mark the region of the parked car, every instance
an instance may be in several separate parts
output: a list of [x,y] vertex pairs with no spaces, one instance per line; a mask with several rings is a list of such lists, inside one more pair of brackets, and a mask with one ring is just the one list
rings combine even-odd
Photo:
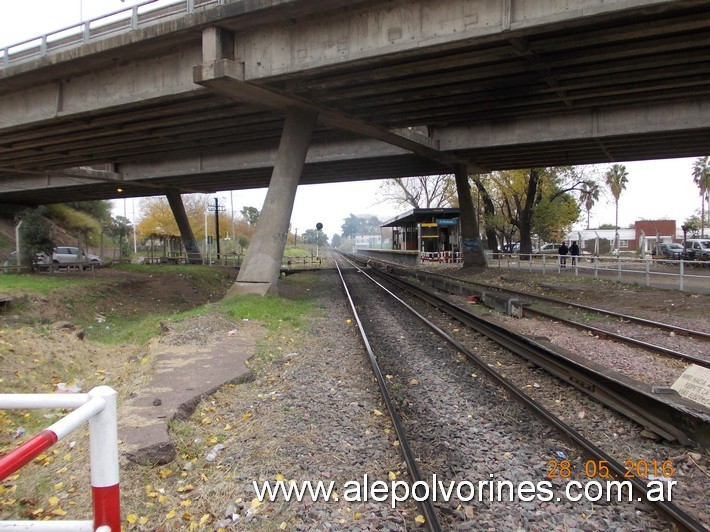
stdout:
[[[44,252],[40,252],[36,253],[34,261],[35,264],[43,264],[47,263],[48,256]],[[17,265],[17,251],[12,251],[8,256],[6,260],[11,265]]]
[[664,258],[674,260],[679,260],[683,257],[684,251],[683,246],[677,243],[661,243],[660,245],[653,248],[651,252],[653,258]]
[[53,264],[63,264],[85,262],[91,263],[97,266],[101,264],[101,260],[99,256],[84,252],[82,256],[79,255],[79,250],[77,247],[59,246],[53,249],[52,260]]
[[520,244],[518,241],[517,243],[509,244],[504,244],[502,247],[504,253],[519,253],[520,249]]
[[694,238],[685,240],[685,249],[687,257],[694,260],[710,261],[710,238],[702,239],[696,239]]
[[558,254],[559,249],[561,244],[553,243],[549,243],[545,244],[535,251],[536,254]]

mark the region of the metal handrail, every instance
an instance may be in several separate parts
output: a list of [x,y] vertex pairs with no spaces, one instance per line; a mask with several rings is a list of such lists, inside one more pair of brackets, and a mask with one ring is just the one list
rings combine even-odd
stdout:
[[[44,57],[59,49],[70,47],[76,47],[105,38],[110,34],[123,30],[130,31],[144,27],[166,16],[181,16],[192,13],[197,8],[204,8],[213,5],[222,5],[234,0],[180,0],[146,11],[139,16],[139,9],[158,0],[146,0],[140,3],[93,18],[44,34],[0,48],[2,58],[0,64],[3,68],[39,57]],[[118,22],[114,17],[130,11],[130,15],[124,18],[131,23],[126,26],[106,31],[107,27]],[[179,8],[167,15],[155,15],[157,11],[167,8]],[[105,29],[103,31],[96,31],[92,34],[92,24],[102,21],[105,23],[95,25],[95,30]],[[64,43],[58,45],[52,46],[52,43]],[[15,52],[11,50],[23,47]],[[33,43],[38,43],[33,46],[27,46]]]

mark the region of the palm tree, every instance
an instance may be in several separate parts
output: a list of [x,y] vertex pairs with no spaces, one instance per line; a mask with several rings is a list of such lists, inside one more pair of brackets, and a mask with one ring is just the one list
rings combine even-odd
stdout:
[[594,181],[590,180],[582,183],[580,194],[580,201],[584,206],[587,213],[587,229],[590,229],[590,212],[595,202],[599,200],[600,192],[600,186]]
[[710,157],[706,156],[696,159],[694,162],[692,172],[694,183],[700,188],[701,202],[701,236],[704,236],[705,218],[705,201],[708,201],[710,207]]
[[614,164],[606,174],[605,178],[607,186],[608,186],[615,200],[616,215],[615,222],[615,239],[614,243],[617,253],[619,249],[618,220],[618,205],[620,196],[623,190],[625,190],[628,179],[628,173],[624,165]]

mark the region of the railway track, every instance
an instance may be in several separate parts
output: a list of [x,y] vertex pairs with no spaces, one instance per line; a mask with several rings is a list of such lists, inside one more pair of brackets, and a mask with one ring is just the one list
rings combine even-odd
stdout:
[[[620,375],[613,375],[601,367],[579,359],[572,359],[535,340],[515,333],[490,321],[481,318],[425,289],[420,283],[406,281],[397,269],[388,266],[374,269],[379,275],[387,278],[391,282],[422,299],[461,322],[555,376],[669,441],[676,441],[687,446],[695,445],[705,448],[710,447],[710,418],[704,408],[689,401],[654,394],[652,386],[646,386]],[[374,263],[350,256],[362,265]],[[448,288],[437,286],[444,291]]]
[[703,367],[710,368],[710,358],[705,358],[696,356],[673,349],[648,342],[593,326],[587,323],[581,323],[537,308],[527,307],[525,310],[526,315],[536,315],[546,319],[554,320],[579,330],[588,331],[604,339],[608,338],[653,352],[689,362]]
[[[428,319],[405,301],[383,285],[393,283],[401,289],[405,288],[409,291],[412,287],[402,285],[400,280],[381,271],[372,272],[359,269],[358,278],[368,278],[420,320],[458,352],[463,354],[478,367],[477,371],[481,372],[491,379],[508,394],[546,423],[553,427],[569,441],[583,450],[583,454],[595,463],[609,464],[609,477],[622,478],[627,473],[626,468],[570,426],[530,398],[528,395],[461,343]],[[704,526],[675,505],[662,502],[655,508],[680,529],[695,530],[705,530]],[[376,306],[374,302],[369,303],[365,300],[356,303],[350,295],[350,290],[346,287],[353,311],[361,328],[363,338],[368,350],[375,374],[383,393],[387,394],[387,381],[378,365],[378,359],[373,352],[358,313],[358,308]],[[394,401],[389,397],[386,402],[393,418],[402,446],[403,452],[412,453],[411,446],[407,442],[406,435]],[[634,478],[630,480],[636,493],[641,493],[648,501],[648,488],[640,479]],[[423,509],[427,516],[427,522],[433,531],[442,525],[432,517],[433,508]],[[405,458],[409,469],[417,474],[416,478],[422,478],[418,470],[416,457],[413,455]],[[428,299],[428,296],[417,293],[415,297]],[[344,286],[346,284],[345,277],[341,271]],[[373,276],[380,278],[378,283]],[[373,314],[369,319],[374,320]]]
[[[571,327],[592,333],[599,338],[612,340],[676,359],[710,368],[710,353],[706,356],[699,356],[606,329],[583,323],[561,316],[559,312],[552,312],[536,307],[536,303],[548,304],[566,312],[570,308],[614,319],[619,324],[636,324],[650,330],[661,330],[672,336],[688,337],[696,341],[696,350],[708,352],[710,340],[710,334],[672,324],[664,323],[600,308],[519,291],[478,282],[458,279],[444,275],[408,269],[382,262],[373,262],[370,258],[369,263],[385,269],[389,269],[401,277],[411,277],[436,287],[437,289],[457,295],[480,296],[485,293],[496,293],[518,298],[526,316],[533,315],[563,323]],[[364,263],[358,257],[352,257]]]
[[[530,304],[537,302],[543,302],[551,304],[557,307],[565,307],[577,309],[582,311],[612,318],[621,322],[628,322],[651,328],[658,329],[681,336],[685,336],[705,342],[710,342],[710,333],[691,329],[673,324],[661,322],[597,307],[590,306],[546,296],[530,293],[469,280],[465,281],[439,274],[424,274],[424,276],[434,276],[447,279],[455,283],[477,288],[480,295],[481,290],[491,290],[517,297]],[[558,316],[554,316],[558,319],[563,319]],[[413,273],[404,272],[405,275]]]

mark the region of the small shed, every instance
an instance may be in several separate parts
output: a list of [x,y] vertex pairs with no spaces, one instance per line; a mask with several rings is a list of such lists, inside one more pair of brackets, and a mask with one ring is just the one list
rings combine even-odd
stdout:
[[425,209],[413,209],[386,222],[381,226],[392,228],[392,250],[420,250],[423,259],[426,254],[455,253],[460,251],[460,232],[459,208],[429,208]]

